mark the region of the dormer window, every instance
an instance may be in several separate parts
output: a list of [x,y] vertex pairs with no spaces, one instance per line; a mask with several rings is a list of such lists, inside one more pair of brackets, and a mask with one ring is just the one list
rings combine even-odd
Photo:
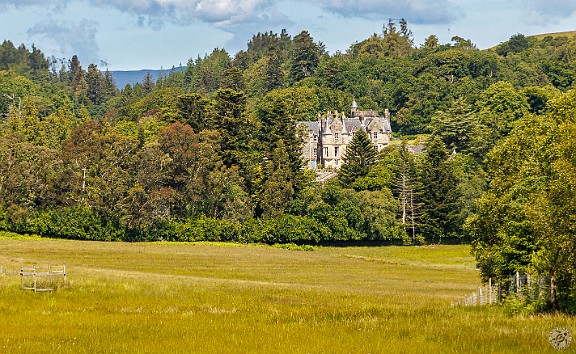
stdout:
[[378,132],[374,132],[373,135],[373,137],[376,141],[378,138]]

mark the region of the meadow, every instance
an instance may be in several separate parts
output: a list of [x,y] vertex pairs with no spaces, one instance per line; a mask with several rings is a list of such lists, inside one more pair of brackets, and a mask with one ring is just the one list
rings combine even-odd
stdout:
[[[414,247],[316,247],[311,251],[256,245],[209,243],[126,243],[56,240],[17,236],[5,233],[0,236],[0,264],[8,273],[0,276],[0,352],[123,353],[392,353],[547,353],[559,352],[549,344],[548,335],[554,327],[565,327],[576,335],[576,319],[565,315],[510,315],[503,306],[451,307],[449,303],[459,300],[481,285],[468,245],[437,245]],[[20,289],[20,276],[10,274],[25,264],[44,264],[48,262],[67,265],[67,284],[52,292],[36,292]],[[576,352],[575,342],[564,352]]]

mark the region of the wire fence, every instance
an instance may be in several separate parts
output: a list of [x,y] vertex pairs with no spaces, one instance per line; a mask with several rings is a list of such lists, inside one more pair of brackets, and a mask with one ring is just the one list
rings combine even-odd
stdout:
[[500,303],[506,296],[515,296],[522,300],[535,301],[541,299],[549,299],[550,293],[550,277],[539,275],[534,276],[529,274],[521,274],[517,273],[504,280],[497,282],[493,282],[491,278],[486,285],[479,288],[470,294],[467,294],[457,301],[452,301],[450,307],[461,306],[479,306]]

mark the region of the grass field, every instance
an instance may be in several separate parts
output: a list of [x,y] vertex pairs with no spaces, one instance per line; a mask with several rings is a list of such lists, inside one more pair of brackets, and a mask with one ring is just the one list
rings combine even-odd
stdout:
[[[0,276],[0,353],[42,352],[85,353],[133,352],[140,353],[425,353],[551,353],[559,351],[549,346],[548,335],[554,327],[564,327],[576,334],[576,319],[565,316],[508,316],[501,306],[461,307],[450,308],[450,303],[470,293],[480,284],[468,246],[376,247],[318,248],[310,252],[281,249],[267,246],[227,244],[125,243],[86,242],[0,236],[0,264],[6,269],[18,270],[21,264],[36,263],[67,264],[68,284],[54,292],[37,293],[20,289],[20,277],[10,275]],[[576,352],[575,342],[564,352]]]

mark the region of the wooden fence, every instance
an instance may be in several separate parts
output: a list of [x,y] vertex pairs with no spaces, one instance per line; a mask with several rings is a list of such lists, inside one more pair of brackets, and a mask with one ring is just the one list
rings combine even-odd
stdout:
[[33,265],[21,266],[18,271],[0,265],[0,276],[20,276],[21,288],[25,290],[32,290],[36,292],[53,291],[58,287],[66,284],[67,278],[66,264],[55,266],[49,263],[46,265]]
[[57,285],[66,283],[66,265],[54,266],[48,263],[48,266],[41,266],[33,265],[30,267],[21,267],[20,271],[21,283],[22,289],[28,290],[32,290],[36,292],[43,291],[51,291],[55,290],[55,286]]

